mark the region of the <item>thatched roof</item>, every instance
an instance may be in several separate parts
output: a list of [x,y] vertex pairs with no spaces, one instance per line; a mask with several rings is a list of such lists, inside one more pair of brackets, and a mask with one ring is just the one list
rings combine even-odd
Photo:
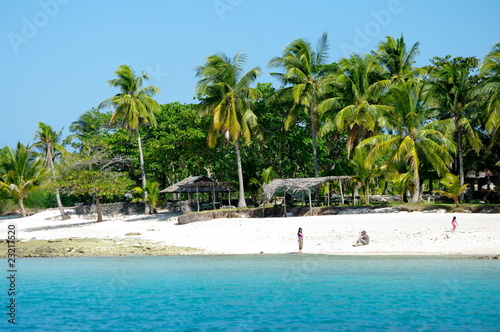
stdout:
[[206,176],[191,176],[164,189],[159,192],[162,193],[187,193],[204,192],[221,191],[225,192],[230,191],[230,187],[228,183],[218,182]]
[[350,180],[353,176],[326,176],[328,177],[306,178],[275,179],[268,184],[265,184],[263,188],[264,194],[264,199],[268,201],[274,195],[278,192],[287,192],[292,194],[301,191],[306,191],[310,192],[312,187],[313,188],[318,185],[328,181],[333,181]]

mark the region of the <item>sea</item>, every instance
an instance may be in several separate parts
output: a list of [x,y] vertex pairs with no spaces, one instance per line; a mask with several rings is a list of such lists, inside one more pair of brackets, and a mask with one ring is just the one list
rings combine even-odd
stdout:
[[500,331],[500,260],[467,257],[417,256],[348,256],[305,254],[256,255],[144,256],[134,257],[30,258],[16,259],[15,271],[9,268],[5,258],[1,288],[2,309],[0,331],[278,331]]

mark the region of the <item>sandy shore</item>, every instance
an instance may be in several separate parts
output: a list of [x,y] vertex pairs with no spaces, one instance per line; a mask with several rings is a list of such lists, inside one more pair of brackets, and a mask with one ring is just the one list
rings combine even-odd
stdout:
[[[304,234],[304,253],[352,255],[382,254],[387,255],[448,255],[493,256],[500,254],[500,214],[482,214],[460,213],[456,214],[411,212],[333,215],[329,216],[276,218],[247,218],[219,219],[180,225],[172,214],[161,214],[149,216],[125,216],[107,219],[99,224],[72,214],[72,219],[61,221],[57,210],[48,210],[25,218],[0,221],[0,239],[6,239],[8,230],[15,227],[17,242],[16,247],[18,257],[150,255],[193,254],[255,254],[296,253],[298,249],[296,234],[298,228],[302,226]],[[360,230],[366,230],[372,240],[368,246],[352,247]],[[459,227],[455,232],[450,231],[453,214],[457,216]],[[7,251],[7,244],[4,240],[1,245],[0,256],[5,258]]]

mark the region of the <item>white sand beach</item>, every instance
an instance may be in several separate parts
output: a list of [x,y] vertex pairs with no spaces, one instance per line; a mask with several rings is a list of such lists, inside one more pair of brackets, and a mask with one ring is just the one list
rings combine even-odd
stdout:
[[[106,219],[100,223],[80,218],[73,214],[71,219],[62,221],[57,210],[48,210],[25,218],[0,221],[0,238],[7,239],[8,225],[15,225],[17,239],[24,241],[32,239],[47,240],[74,238],[113,239],[133,239],[141,242],[160,243],[165,245],[197,248],[213,254],[257,254],[298,253],[297,234],[298,227],[303,227],[304,239],[304,253],[311,254],[369,255],[373,254],[386,255],[500,255],[500,214],[442,213],[402,212],[394,213],[348,214],[324,216],[276,218],[237,218],[202,221],[179,225],[176,218],[168,214],[162,214],[147,216],[125,216]],[[366,246],[353,247],[361,230],[366,230],[370,238],[370,244]],[[456,231],[451,232],[451,219],[456,215],[459,226]]]

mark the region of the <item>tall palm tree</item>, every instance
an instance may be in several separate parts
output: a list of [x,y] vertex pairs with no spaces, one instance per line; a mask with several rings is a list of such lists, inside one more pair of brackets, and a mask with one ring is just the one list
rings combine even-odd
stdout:
[[394,83],[398,83],[407,80],[417,80],[427,72],[422,68],[417,68],[412,65],[415,63],[415,57],[420,53],[418,49],[419,45],[419,42],[415,43],[408,49],[402,34],[400,38],[394,39],[393,37],[387,36],[385,40],[379,43],[377,48],[377,52],[375,56],[379,64],[386,69]]
[[276,98],[284,100],[293,100],[293,106],[290,110],[287,118],[285,122],[285,129],[288,129],[295,124],[301,112],[309,114],[311,123],[311,131],[313,155],[315,177],[319,176],[317,152],[317,137],[319,124],[318,113],[318,105],[322,100],[324,92],[321,78],[331,71],[330,67],[326,66],[326,61],[328,49],[327,35],[325,32],[318,42],[315,51],[309,42],[303,39],[297,39],[285,47],[282,57],[275,57],[269,61],[270,68],[281,68],[284,73],[272,73],[270,74],[280,80],[284,88],[276,92]]
[[[37,140],[34,144],[34,146],[39,148],[44,153],[45,165],[47,169],[51,172],[54,182],[56,181],[56,175],[55,171],[54,162],[58,153],[66,153],[66,149],[59,143],[61,138],[61,131],[56,132],[48,125],[42,122],[39,122],[38,130],[35,135],[35,139]],[[55,192],[57,204],[62,218],[64,220],[70,219],[70,217],[64,210],[62,204],[58,186],[55,187]]]
[[464,168],[463,163],[464,147],[464,143],[470,144],[473,150],[479,153],[481,145],[479,136],[471,122],[476,113],[475,108],[477,101],[474,95],[474,90],[476,86],[471,74],[477,67],[478,62],[476,58],[450,58],[448,55],[445,59],[438,58],[434,58],[433,62],[435,67],[431,69],[429,83],[433,101],[434,107],[440,111],[440,118],[454,119],[455,125],[455,139],[458,149],[458,158],[457,162],[460,180],[462,186],[464,183]]
[[374,57],[369,55],[364,56],[354,55],[349,58],[344,58],[339,61],[340,73],[325,80],[334,91],[335,96],[324,100],[319,107],[320,114],[325,118],[321,131],[322,135],[334,130],[348,130],[347,148],[349,156],[358,143],[363,139],[378,133],[381,128],[387,125],[386,118],[392,107],[382,102],[383,94],[391,84],[390,80],[384,76],[384,69],[376,62]]
[[20,143],[17,144],[16,150],[12,151],[10,147],[6,147],[1,161],[2,165],[3,173],[0,178],[0,188],[9,193],[11,197],[17,200],[20,207],[22,218],[27,216],[24,204],[24,198],[31,192],[35,191],[40,185],[46,174],[46,170],[44,166],[43,161],[40,155],[30,150],[28,146]]
[[394,105],[394,109],[389,120],[388,134],[381,134],[365,139],[360,143],[358,147],[372,147],[365,161],[368,166],[381,158],[387,161],[388,168],[396,171],[402,167],[406,167],[405,171],[409,171],[413,176],[413,193],[411,202],[416,203],[420,196],[420,183],[419,168],[422,157],[428,161],[440,175],[446,174],[453,159],[451,153],[455,153],[455,145],[450,137],[455,125],[452,120],[433,120],[433,115],[426,107],[427,96],[422,85],[416,86],[408,82],[404,82],[399,85],[392,87],[390,93]]
[[255,67],[243,75],[243,66],[246,61],[246,55],[238,52],[232,59],[223,54],[212,55],[207,58],[205,65],[196,68],[196,76],[200,78],[196,87],[196,92],[200,97],[199,116],[211,115],[212,121],[207,138],[209,147],[214,147],[220,134],[228,140],[232,141],[236,151],[239,185],[239,200],[238,207],[246,207],[239,140],[243,139],[246,143],[250,143],[252,134],[259,135],[257,124],[257,118],[252,110],[252,105],[250,101],[259,99],[261,95],[260,91],[250,86],[261,73],[260,67]]
[[[98,107],[100,109],[111,107],[116,108],[111,118],[111,123],[120,123],[128,131],[135,132],[137,138],[141,170],[142,188],[146,188],[146,174],[145,170],[141,139],[139,131],[139,127],[145,123],[156,127],[156,119],[155,115],[160,111],[160,106],[152,97],[161,91],[155,86],[142,87],[144,80],[149,80],[149,76],[143,72],[140,76],[136,76],[134,72],[128,65],[122,64],[116,69],[115,73],[118,78],[109,80],[110,86],[119,88],[121,92],[116,95],[103,101]],[[149,212],[148,205],[144,204],[146,209],[145,214]],[[144,191],[145,201],[147,201],[147,191]]]

